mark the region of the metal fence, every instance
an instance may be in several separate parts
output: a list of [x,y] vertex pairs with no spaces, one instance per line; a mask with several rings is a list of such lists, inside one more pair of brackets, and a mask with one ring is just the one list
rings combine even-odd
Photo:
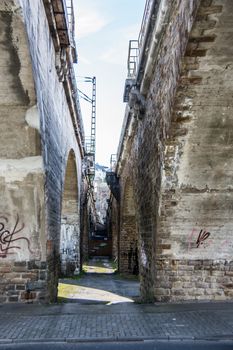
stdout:
[[149,23],[149,18],[150,18],[154,0],[147,0],[146,3],[142,20],[141,27],[138,38],[137,40],[130,40],[129,44],[128,59],[128,76],[127,78],[131,79],[135,79],[137,75],[140,58],[140,56],[142,53],[146,35]]

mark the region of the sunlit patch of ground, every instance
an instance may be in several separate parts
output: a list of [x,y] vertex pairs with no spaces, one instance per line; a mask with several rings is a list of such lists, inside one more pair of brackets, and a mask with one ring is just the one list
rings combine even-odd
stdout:
[[104,290],[87,287],[69,284],[67,283],[59,283],[58,290],[58,296],[59,300],[64,300],[66,299],[72,301],[72,300],[83,301],[103,302],[108,303],[114,303],[133,302],[133,300],[129,298],[118,295]]
[[98,273],[111,274],[115,272],[116,270],[113,263],[111,262],[105,261],[91,260],[88,262],[83,264],[83,271],[87,273]]
[[134,302],[138,297],[140,293],[139,290],[139,281],[133,277],[133,279],[122,276],[116,273],[116,264],[107,258],[103,257],[94,257],[84,264],[82,273],[80,275],[61,279],[58,288],[58,300],[64,302],[93,303],[113,303]]

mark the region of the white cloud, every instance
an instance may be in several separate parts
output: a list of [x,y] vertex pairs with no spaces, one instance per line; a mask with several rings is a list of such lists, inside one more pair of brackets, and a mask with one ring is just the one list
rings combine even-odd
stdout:
[[124,38],[129,40],[134,40],[138,39],[140,28],[141,27],[137,24],[138,25],[132,25],[121,29],[120,31],[121,35],[124,35]]
[[106,50],[100,57],[100,61],[101,60],[107,63],[114,64],[126,65],[127,63],[128,48],[129,44],[129,40],[134,40],[138,38],[139,32],[138,26],[134,25],[126,27],[125,27],[117,31],[114,35],[114,45]]
[[120,64],[120,65],[125,62],[125,59],[123,59],[121,54],[122,52],[122,47],[119,47],[119,46],[115,48],[111,48],[104,52],[99,58],[101,60],[107,63],[114,64]]
[[110,21],[110,19],[105,17],[105,16],[98,11],[93,5],[88,4],[82,5],[81,1],[78,7],[79,8],[75,8],[76,20],[76,31],[78,39],[80,39],[86,37],[91,34],[97,32],[106,26]]
[[91,61],[85,57],[81,55],[78,55],[78,61],[84,64],[89,65],[91,64]]

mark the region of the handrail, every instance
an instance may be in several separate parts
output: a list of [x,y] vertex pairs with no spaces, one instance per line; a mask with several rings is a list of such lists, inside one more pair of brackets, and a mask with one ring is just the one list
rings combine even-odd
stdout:
[[138,44],[138,40],[131,40],[129,41],[128,58],[128,78],[135,78],[136,76],[137,69],[138,63],[139,49]]
[[72,86],[72,93],[75,105],[77,112],[77,120],[79,127],[81,138],[83,140],[83,144],[85,138],[84,127],[83,123],[82,116],[79,99],[77,88],[77,86],[74,69],[73,64],[71,64],[69,68],[70,75]]
[[141,27],[139,34],[138,41],[139,45],[139,49],[141,48],[144,41],[145,36],[147,31],[148,21],[149,23],[148,18],[150,17],[151,9],[152,11],[153,0],[147,0],[146,3],[143,16]]
[[[147,33],[149,23],[149,19],[151,15],[152,9],[153,11],[154,0],[147,0],[146,3],[143,16],[140,30],[139,35],[137,40],[131,40],[129,41],[128,62],[128,78],[136,78],[138,72],[138,68],[141,56],[143,53],[143,49],[145,40]],[[132,45],[134,44],[135,46]]]
[[75,47],[75,22],[74,13],[73,0],[65,0],[66,2],[66,8],[68,20],[68,27],[70,39],[71,42],[73,47]]

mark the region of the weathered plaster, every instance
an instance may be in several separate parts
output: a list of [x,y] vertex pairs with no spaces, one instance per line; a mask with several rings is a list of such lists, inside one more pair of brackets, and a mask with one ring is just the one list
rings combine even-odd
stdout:
[[34,105],[26,111],[25,119],[29,126],[33,128],[38,130],[40,133],[40,118],[38,109],[36,105]]
[[37,156],[33,157],[29,157],[20,159],[0,159],[0,177],[3,177],[6,183],[10,183],[16,181],[23,181],[28,175],[33,174],[39,174],[43,173],[43,161],[42,156]]
[[[0,211],[3,220],[7,219],[7,230],[14,230],[14,223],[18,222],[19,232],[15,234],[17,244],[14,249],[12,240],[8,256],[0,258],[0,268],[4,282],[0,286],[1,295],[0,302],[11,301],[22,301],[26,299],[41,300],[55,299],[59,274],[60,252],[61,217],[62,201],[68,153],[72,149],[75,154],[77,194],[76,224],[79,228],[79,197],[81,190],[82,163],[80,146],[78,144],[63,83],[59,81],[56,70],[55,51],[43,2],[39,0],[31,1],[22,0],[16,1],[0,2],[0,23],[2,30],[0,34],[1,39],[0,76],[2,84],[0,95],[1,133],[4,140],[0,148],[0,189],[1,197],[5,199],[0,203]],[[6,233],[1,234],[2,248],[6,246]],[[7,289],[10,283],[14,289],[9,293]]]

